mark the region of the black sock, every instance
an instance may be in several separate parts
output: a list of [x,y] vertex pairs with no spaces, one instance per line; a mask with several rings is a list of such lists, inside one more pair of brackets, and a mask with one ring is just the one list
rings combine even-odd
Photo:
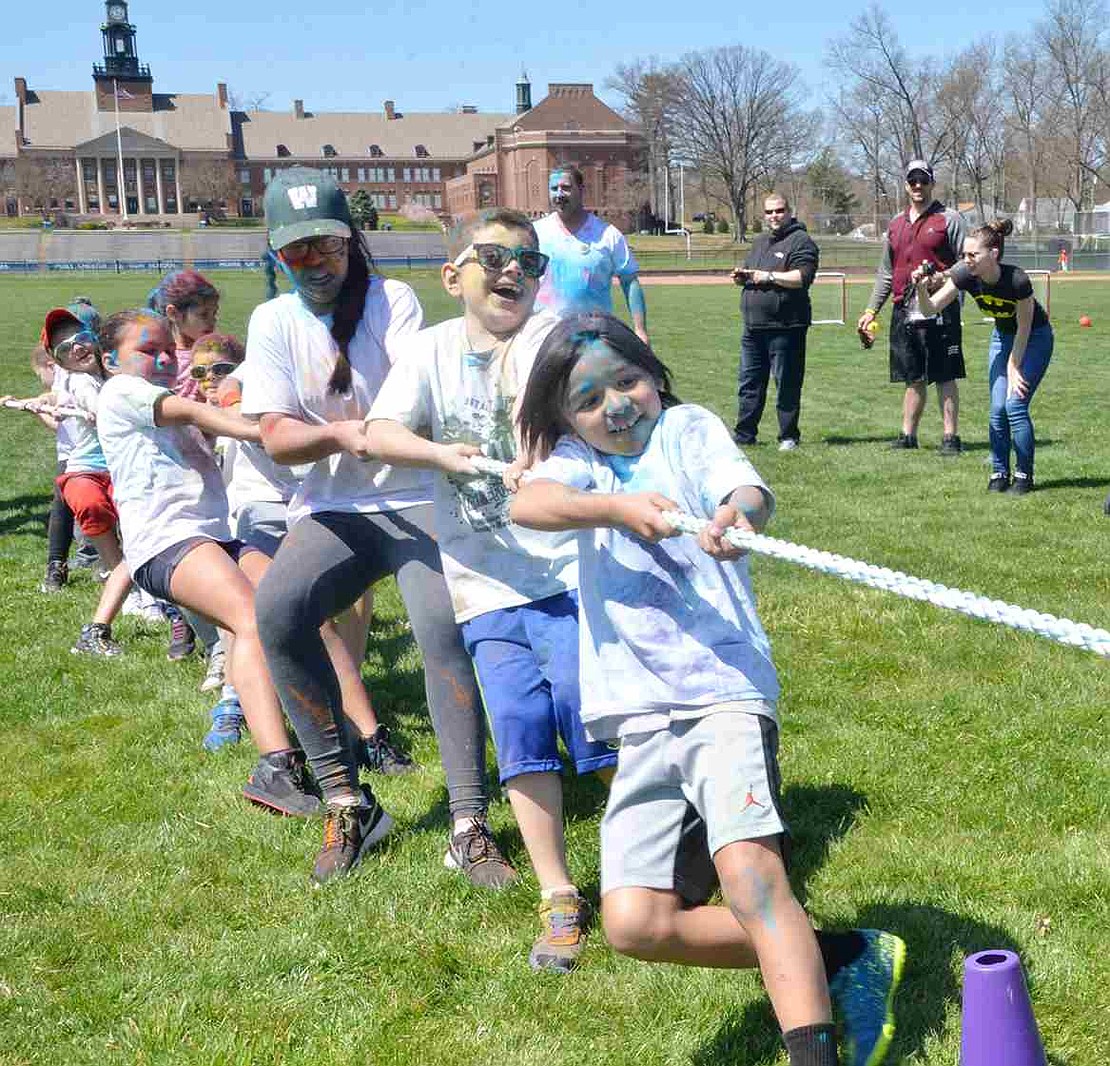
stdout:
[[861,933],[855,930],[844,932],[836,932],[816,931],[816,936],[825,967],[827,981],[831,981],[833,977],[841,968],[854,962],[865,951],[867,944]]
[[838,1058],[834,1024],[829,1023],[799,1027],[783,1034],[783,1039],[787,1049],[790,1066],[838,1066]]

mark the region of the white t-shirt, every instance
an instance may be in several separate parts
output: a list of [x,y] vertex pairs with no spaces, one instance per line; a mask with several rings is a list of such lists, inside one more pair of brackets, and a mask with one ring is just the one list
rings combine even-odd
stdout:
[[113,483],[124,555],[132,572],[163,551],[191,537],[206,537],[220,542],[233,539],[228,524],[227,500],[220,472],[204,435],[195,426],[155,426],[154,407],[160,398],[174,394],[139,377],[120,374],[109,379],[101,390],[97,424]]
[[[582,717],[590,736],[601,739],[665,728],[672,718],[699,717],[706,708],[737,701],[762,700],[774,705],[779,689],[768,640],[758,618],[750,585],[747,557],[734,562],[716,562],[700,548],[692,535],[682,535],[653,544],[614,528],[580,530],[580,630]],[[706,519],[739,486],[767,488],[751,464],[737,449],[725,425],[713,413],[694,405],[679,405],[663,412],[642,455],[634,459],[604,455],[575,437],[563,436],[548,459],[533,470],[533,478],[554,480],[580,490],[608,493],[658,492],[675,501],[683,511]]]
[[66,420],[73,423],[71,445],[66,460],[66,473],[104,473],[108,468],[98,435],[96,420],[99,396],[104,383],[101,379],[86,373],[69,373],[65,383],[65,392],[59,396],[59,403],[79,408],[90,415],[89,419],[76,417]]
[[[58,463],[64,463],[71,453],[79,430],[78,420],[71,416],[58,421],[56,433],[56,455]],[[51,391],[55,402],[60,405],[67,405],[71,403],[67,388],[69,372],[59,366],[55,366]]]
[[576,233],[569,233],[557,213],[553,212],[534,223],[541,251],[550,256],[551,260],[542,278],[537,297],[537,306],[545,307],[559,314],[598,310],[608,312],[612,310],[612,276],[629,277],[638,273],[639,266],[623,234],[613,226],[590,213]]
[[[423,331],[406,341],[371,410],[371,418],[392,419],[438,442],[475,444],[489,457],[510,462],[517,454],[513,422],[517,398],[527,382],[539,346],[558,319],[546,311],[532,315],[510,341],[490,351],[474,352],[467,339],[464,319],[459,317]],[[457,479],[440,476],[435,479],[435,534],[458,623],[491,611],[530,603],[577,587],[577,551],[575,533],[546,533],[517,526],[508,519],[510,495],[500,478]]]
[[[249,322],[241,413],[254,419],[266,413],[283,413],[311,425],[365,418],[396,356],[398,339],[419,330],[424,316],[412,288],[394,280],[371,276],[363,318],[348,346],[353,385],[346,394],[330,392],[327,386],[340,352],[330,333],[331,316],[317,317],[295,293],[282,294],[256,308]],[[370,512],[397,510],[432,501],[431,472],[364,462],[343,451],[312,464],[289,504],[290,523],[310,513],[327,511]]]

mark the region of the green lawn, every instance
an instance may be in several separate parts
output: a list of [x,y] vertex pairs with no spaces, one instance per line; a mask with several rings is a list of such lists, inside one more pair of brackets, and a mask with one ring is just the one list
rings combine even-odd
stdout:
[[[0,722],[2,866],[0,870],[0,1063],[370,1063],[392,1066],[583,1063],[611,1066],[756,1066],[784,1062],[757,976],[645,965],[614,955],[596,930],[575,976],[535,978],[525,960],[535,929],[533,881],[498,895],[481,894],[441,867],[446,831],[444,786],[424,706],[419,667],[393,587],[382,585],[364,673],[382,715],[421,760],[421,775],[375,786],[401,827],[352,880],[314,892],[307,877],[321,827],[263,815],[237,794],[253,760],[249,744],[213,758],[200,751],[209,701],[197,692],[202,663],[167,664],[162,634],[119,622],[127,655],[109,664],[74,658],[67,651],[97,592],[83,573],[57,598],[39,595],[53,441],[28,415],[0,416],[5,472],[0,497]],[[1086,653],[758,558],[754,584],[782,675],[784,801],[796,835],[794,881],[818,924],[884,926],[905,937],[910,953],[891,1062],[952,1066],[959,1052],[961,957],[972,950],[1011,946],[1024,957],[1038,1019],[1054,1066],[1097,1066],[1110,1046],[1110,847],[1107,664]],[[848,328],[820,327],[811,332],[800,451],[781,455],[771,442],[749,452],[779,497],[771,533],[1110,629],[1110,521],[1101,511],[1110,483],[1110,439],[1104,414],[1110,379],[1106,284],[1075,282],[1053,287],[1058,353],[1033,407],[1039,435],[1038,492],[1021,499],[986,495],[986,326],[967,325],[961,459],[938,458],[939,416],[931,398],[919,453],[894,454],[884,445],[897,429],[901,390],[887,383],[885,339],[865,354]],[[733,417],[738,321],[734,288],[659,286],[647,291],[653,338],[683,397]],[[84,292],[109,311],[141,300],[156,279],[139,276],[0,279],[0,392],[30,393],[29,353],[45,308]],[[596,894],[599,791],[572,785],[569,824],[572,868],[585,891]],[[262,287],[259,276],[221,274],[224,328],[241,331]],[[431,321],[453,313],[431,274],[411,274]],[[492,811],[501,842],[521,868],[527,864],[505,803]],[[1092,331],[1074,324],[1082,311],[1095,317]],[[854,312],[867,294],[849,290]],[[773,410],[763,428],[773,443]]]

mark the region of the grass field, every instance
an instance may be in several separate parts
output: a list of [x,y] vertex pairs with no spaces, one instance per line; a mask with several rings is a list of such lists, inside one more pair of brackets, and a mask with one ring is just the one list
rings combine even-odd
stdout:
[[[420,775],[375,786],[401,827],[354,879],[313,892],[307,876],[321,827],[259,814],[237,794],[254,760],[248,743],[214,758],[200,751],[209,702],[197,692],[202,663],[167,664],[163,634],[120,621],[126,656],[110,664],[74,658],[67,651],[97,592],[81,573],[61,597],[39,595],[54,443],[28,415],[0,416],[4,476],[0,493],[0,760],[6,780],[0,797],[0,1064],[257,1063],[547,1066],[554,1062],[626,1066],[759,1066],[785,1062],[757,976],[640,964],[612,953],[595,930],[575,976],[536,978],[525,961],[535,928],[533,880],[498,895],[481,894],[441,867],[447,809],[416,658],[394,588],[382,585],[364,673],[382,715],[422,762]],[[1102,1065],[1110,1045],[1110,773],[1107,664],[1092,655],[758,558],[753,580],[782,675],[784,803],[795,833],[794,881],[818,924],[884,926],[905,937],[910,951],[891,1062],[952,1066],[959,1051],[961,958],[972,950],[1008,946],[1022,953],[1042,1034],[1054,1066]],[[771,533],[1110,629],[1110,520],[1101,513],[1110,482],[1108,285],[1075,281],[1052,288],[1057,354],[1035,402],[1039,491],[1022,499],[986,495],[986,326],[968,325],[961,430],[968,452],[954,461],[933,454],[941,432],[932,397],[918,453],[892,454],[884,445],[897,429],[901,390],[887,383],[885,337],[867,354],[844,327],[812,330],[799,452],[777,453],[772,410],[751,458],[778,494]],[[660,285],[647,291],[653,338],[682,395],[732,419],[739,326],[735,289]],[[0,392],[31,393],[27,356],[46,308],[82,291],[109,311],[141,300],[154,277],[0,279]],[[572,870],[588,894],[597,890],[596,830],[603,796],[594,786],[573,784],[568,815]],[[241,330],[262,289],[258,276],[223,275],[223,328]],[[432,275],[411,275],[432,321],[453,313]],[[491,812],[501,843],[521,868],[527,863],[505,803]],[[1094,330],[1074,325],[1083,310],[1094,316]],[[866,293],[850,290],[855,312]]]

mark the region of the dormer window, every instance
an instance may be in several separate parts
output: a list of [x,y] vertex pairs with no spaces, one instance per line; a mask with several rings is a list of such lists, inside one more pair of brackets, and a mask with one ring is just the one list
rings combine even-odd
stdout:
[[277,157],[282,158],[289,157],[291,153],[286,145],[279,143],[276,147],[276,153]]
[[429,158],[429,152],[423,144],[417,144],[414,148],[414,154],[416,158]]
[[384,154],[380,146],[376,144],[373,144],[368,147],[367,151],[370,157],[375,158],[382,158]]
[[330,144],[324,144],[321,148],[322,156],[326,158],[332,158],[337,156],[337,152],[334,146]]

